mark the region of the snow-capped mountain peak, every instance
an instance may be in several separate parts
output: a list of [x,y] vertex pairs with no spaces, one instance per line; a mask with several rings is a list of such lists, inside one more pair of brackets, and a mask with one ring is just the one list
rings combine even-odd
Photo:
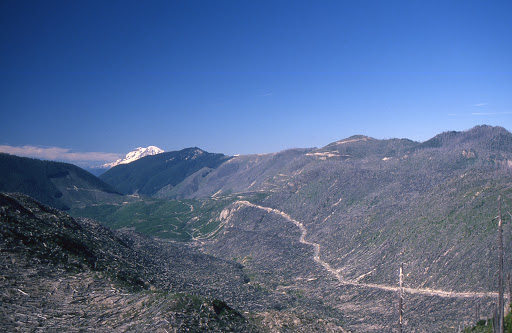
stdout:
[[127,164],[146,156],[155,155],[165,151],[155,146],[150,146],[145,148],[143,147],[139,147],[127,153],[125,157],[117,160],[115,162],[103,164],[102,167],[107,168],[111,168],[120,164]]

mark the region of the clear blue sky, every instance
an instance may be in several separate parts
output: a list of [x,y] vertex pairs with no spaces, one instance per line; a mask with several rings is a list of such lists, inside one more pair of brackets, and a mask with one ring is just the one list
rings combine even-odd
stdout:
[[267,153],[294,147],[318,147],[355,134],[362,134],[378,138],[402,137],[423,141],[443,131],[468,129],[478,124],[499,125],[512,130],[512,1],[435,0],[273,1],[252,0],[132,1],[127,0],[45,1],[1,0],[0,8],[0,146],[5,147],[33,147],[62,149],[71,153],[125,153],[137,146],[156,145],[167,151],[197,146],[208,151],[229,154]]

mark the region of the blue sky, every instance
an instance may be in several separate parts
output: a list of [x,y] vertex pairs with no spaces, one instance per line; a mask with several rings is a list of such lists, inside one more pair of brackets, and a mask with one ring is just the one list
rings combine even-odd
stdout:
[[139,146],[155,145],[167,151],[197,146],[208,151],[229,154],[267,153],[295,147],[320,147],[351,135],[362,134],[382,139],[396,137],[423,141],[443,131],[468,129],[478,124],[498,125],[512,130],[512,1],[417,1],[413,0],[301,1],[224,0],[182,1],[51,1],[3,0],[0,6],[0,150],[22,153],[25,146],[27,152],[53,150],[61,160],[71,153],[76,160],[107,160]]

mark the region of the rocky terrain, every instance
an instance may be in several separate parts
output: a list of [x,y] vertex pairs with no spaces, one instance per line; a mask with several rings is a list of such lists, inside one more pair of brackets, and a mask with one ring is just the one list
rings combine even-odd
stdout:
[[114,232],[90,220],[76,220],[61,212],[40,204],[26,196],[15,194],[0,194],[1,224],[0,262],[2,266],[1,285],[1,329],[8,331],[50,331],[54,330],[103,332],[110,331],[163,331],[230,331],[259,332],[272,331],[272,327],[284,326],[284,331],[326,331],[342,331],[334,319],[330,320],[321,319],[322,305],[315,311],[302,311],[313,304],[293,297],[282,298],[278,293],[262,291],[251,283],[241,264],[202,254],[186,246],[149,238],[125,229]]

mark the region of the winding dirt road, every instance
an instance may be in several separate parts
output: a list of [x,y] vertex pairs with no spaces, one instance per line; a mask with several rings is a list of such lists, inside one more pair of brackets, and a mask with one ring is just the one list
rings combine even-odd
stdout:
[[[257,205],[244,200],[235,202],[239,204],[263,210],[269,213],[278,215],[291,222],[298,227],[301,232],[300,243],[313,247],[314,251],[313,259],[325,268],[329,272],[335,276],[340,283],[347,285],[397,292],[399,291],[399,286],[394,286],[383,285],[368,283],[362,283],[352,280],[344,279],[339,272],[334,269],[326,262],[321,259],[320,254],[321,249],[319,244],[317,243],[306,240],[308,231],[302,222],[296,220],[286,213],[273,208]],[[497,297],[499,294],[492,292],[456,292],[433,289],[426,289],[406,288],[406,287],[402,289],[407,293],[450,298],[482,298]]]

